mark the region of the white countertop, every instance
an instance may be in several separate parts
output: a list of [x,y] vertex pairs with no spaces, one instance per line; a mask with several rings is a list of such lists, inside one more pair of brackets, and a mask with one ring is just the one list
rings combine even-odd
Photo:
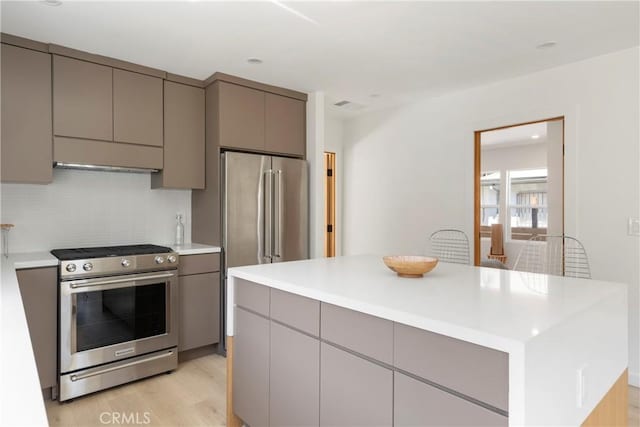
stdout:
[[168,244],[161,244],[161,246],[165,246],[171,248],[180,255],[191,255],[200,254],[217,253],[221,252],[221,247],[197,243],[187,243],[182,245]]
[[47,252],[33,253],[15,254],[1,260],[1,273],[0,296],[2,311],[2,324],[0,328],[2,332],[1,376],[2,380],[0,421],[0,425],[6,426],[25,425],[34,426],[48,424],[44,403],[34,356],[16,274],[17,269],[57,266],[59,261]]
[[[578,279],[446,263],[441,263],[421,279],[401,278],[385,266],[380,256],[362,255],[230,268],[227,301],[227,335],[234,335],[234,278],[240,278],[278,289],[509,353],[509,425],[576,425],[582,422],[627,366],[627,285],[594,280]],[[576,370],[581,366],[589,366],[586,397],[580,406],[576,406]]]

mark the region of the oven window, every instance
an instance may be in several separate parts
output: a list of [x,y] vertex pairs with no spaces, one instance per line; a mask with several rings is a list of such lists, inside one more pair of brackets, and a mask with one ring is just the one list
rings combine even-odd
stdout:
[[166,333],[166,283],[130,287],[108,290],[77,293],[76,339],[77,351],[82,351],[158,335]]

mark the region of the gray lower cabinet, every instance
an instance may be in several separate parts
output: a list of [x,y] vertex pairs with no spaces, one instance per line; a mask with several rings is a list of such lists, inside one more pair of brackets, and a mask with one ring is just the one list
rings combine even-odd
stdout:
[[2,182],[38,183],[51,183],[52,177],[51,122],[52,118],[51,95],[51,58],[49,54],[19,47],[2,44],[1,49],[1,124],[1,165],[0,170]]
[[44,268],[17,270],[17,277],[30,335],[42,390],[56,385],[57,379],[57,266]]
[[319,419],[320,391],[319,387],[320,353],[320,344],[319,340],[272,321],[270,335],[269,418],[270,426],[293,427],[319,426]]
[[233,412],[251,427],[261,427],[269,425],[269,365],[270,342],[269,335],[270,323],[268,319],[236,307],[235,316],[235,325],[233,371]]
[[320,426],[391,426],[393,422],[393,371],[330,345],[322,342],[321,347],[320,400]]
[[435,427],[452,426],[508,426],[508,418],[475,404],[400,373],[396,372],[394,376],[394,427],[400,427],[431,426]]
[[179,299],[180,303],[179,352],[208,345],[218,343],[220,334],[219,328],[220,308],[220,273],[206,273],[184,276],[180,276],[180,288]]

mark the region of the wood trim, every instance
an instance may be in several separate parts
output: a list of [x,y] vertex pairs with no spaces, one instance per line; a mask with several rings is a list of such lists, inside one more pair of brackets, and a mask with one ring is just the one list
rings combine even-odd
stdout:
[[[331,152],[324,152],[325,186],[324,190],[325,199],[325,246],[324,253],[325,257],[333,257],[337,254],[335,252],[336,220],[335,206],[336,202],[336,193],[335,176],[336,172],[335,161],[335,153]],[[329,231],[329,226],[332,226],[332,232]],[[329,170],[331,170],[331,175],[329,175]]]
[[625,370],[581,425],[584,427],[619,426],[627,427],[628,423],[628,369]]
[[532,124],[545,122],[552,121],[564,120],[564,116],[553,117],[549,118],[541,119],[525,122],[514,124],[506,125],[492,128],[482,129],[475,132],[484,132],[504,129]]
[[204,85],[208,86],[218,80],[267,92],[304,101],[307,102],[307,94],[305,93],[266,84],[219,72],[216,72],[204,81]]
[[226,427],[241,427],[243,424],[240,418],[235,415],[233,411],[233,347],[233,336],[226,336],[227,354],[227,402],[226,410],[227,414],[227,420]]
[[171,81],[177,83],[188,85],[200,88],[204,88],[205,86],[204,81],[175,74],[167,72],[166,75],[166,80]]
[[124,70],[152,76],[165,79],[168,74],[164,71],[160,70],[132,63],[104,56],[90,53],[62,46],[54,44],[49,44],[48,49],[49,53],[81,60]]
[[480,235],[481,231],[480,226],[480,185],[481,163],[481,131],[475,131],[474,134],[474,235],[473,239],[474,245],[474,265],[480,265],[480,254],[481,250],[480,243]]
[[20,37],[4,33],[0,33],[0,40],[2,43],[19,47],[39,51],[44,53],[48,53],[48,44]]

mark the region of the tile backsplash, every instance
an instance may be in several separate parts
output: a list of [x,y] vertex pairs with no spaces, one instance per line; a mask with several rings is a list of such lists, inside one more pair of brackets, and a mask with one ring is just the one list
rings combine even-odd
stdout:
[[0,184],[1,222],[16,224],[9,234],[9,249],[11,253],[45,251],[58,248],[118,244],[149,243],[172,243],[175,235],[175,213],[182,213],[185,227],[185,242],[191,242],[191,190],[150,190],[150,176],[146,174],[61,170],[55,169],[53,183],[48,185],[14,184]]

